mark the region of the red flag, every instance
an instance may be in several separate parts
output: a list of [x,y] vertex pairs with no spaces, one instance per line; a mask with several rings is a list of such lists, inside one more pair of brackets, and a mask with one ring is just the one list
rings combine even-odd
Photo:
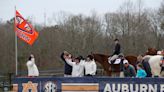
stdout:
[[32,25],[27,22],[21,15],[18,11],[16,11],[15,22],[15,32],[16,32],[18,37],[20,38],[24,41],[31,45],[32,45],[37,38],[38,36],[38,32],[36,32],[34,28],[33,29]]

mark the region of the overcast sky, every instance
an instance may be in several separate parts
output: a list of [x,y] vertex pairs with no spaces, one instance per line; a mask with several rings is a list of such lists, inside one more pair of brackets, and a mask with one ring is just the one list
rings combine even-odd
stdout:
[[[38,23],[43,24],[44,20],[44,12],[46,15],[47,21],[55,14],[60,13],[58,12],[63,11],[68,12],[74,14],[80,14],[78,13],[84,14],[86,15],[91,13],[92,10],[96,11],[99,14],[103,14],[107,12],[113,12],[119,9],[119,8],[126,0],[0,0],[0,19],[3,21],[11,19],[13,16],[14,18],[14,6],[16,6],[17,10],[21,13],[23,17],[27,18],[32,16],[32,20],[36,23]],[[162,1],[163,0],[142,0],[144,7],[148,8],[157,9]],[[135,2],[138,0],[132,0],[131,1]]]

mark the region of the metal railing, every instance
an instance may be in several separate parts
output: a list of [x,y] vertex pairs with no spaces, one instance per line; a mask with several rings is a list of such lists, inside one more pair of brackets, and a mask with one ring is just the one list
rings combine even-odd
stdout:
[[[10,92],[8,91],[12,89],[12,81],[15,77],[14,73],[0,73],[0,92]],[[60,77],[64,75],[64,70],[62,69],[52,69],[50,70],[46,70],[40,71],[40,76],[38,77]],[[97,74],[95,75],[100,76],[104,75],[104,70],[102,69],[97,69]],[[27,71],[23,71],[18,73],[21,74],[17,77],[22,77],[27,76]]]
[[[39,73],[39,77],[60,77],[64,75],[64,70],[62,69],[58,69],[54,68],[56,69],[44,70],[39,71],[40,75]],[[103,76],[104,74],[104,69],[97,69],[97,71],[96,75],[99,76]],[[20,78],[22,75],[22,77],[27,76],[27,71],[23,71],[19,72],[19,74]]]
[[0,92],[10,92],[8,91],[12,89],[12,79],[14,78],[14,74],[12,73],[1,73],[0,76]]

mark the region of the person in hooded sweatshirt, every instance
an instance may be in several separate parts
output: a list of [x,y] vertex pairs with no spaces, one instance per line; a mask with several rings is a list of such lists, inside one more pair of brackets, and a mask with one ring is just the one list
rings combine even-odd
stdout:
[[141,78],[143,78],[147,76],[147,74],[143,68],[142,64],[140,63],[138,64],[137,65],[137,72],[136,77]]
[[34,77],[39,76],[39,72],[37,67],[35,63],[35,60],[34,55],[31,54],[29,58],[29,59],[26,64],[28,69],[28,76],[30,77]]
[[72,65],[72,77],[83,77],[84,75],[84,64],[79,62],[81,61],[79,57],[78,57],[73,60],[75,62],[72,62],[71,54],[65,57],[66,63],[68,63],[71,67]]

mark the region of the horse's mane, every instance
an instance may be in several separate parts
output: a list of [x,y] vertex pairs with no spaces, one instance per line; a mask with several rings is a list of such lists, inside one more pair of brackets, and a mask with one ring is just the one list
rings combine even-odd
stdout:
[[108,61],[109,55],[102,54],[98,53],[92,53],[93,57],[94,57],[95,61],[101,62]]

